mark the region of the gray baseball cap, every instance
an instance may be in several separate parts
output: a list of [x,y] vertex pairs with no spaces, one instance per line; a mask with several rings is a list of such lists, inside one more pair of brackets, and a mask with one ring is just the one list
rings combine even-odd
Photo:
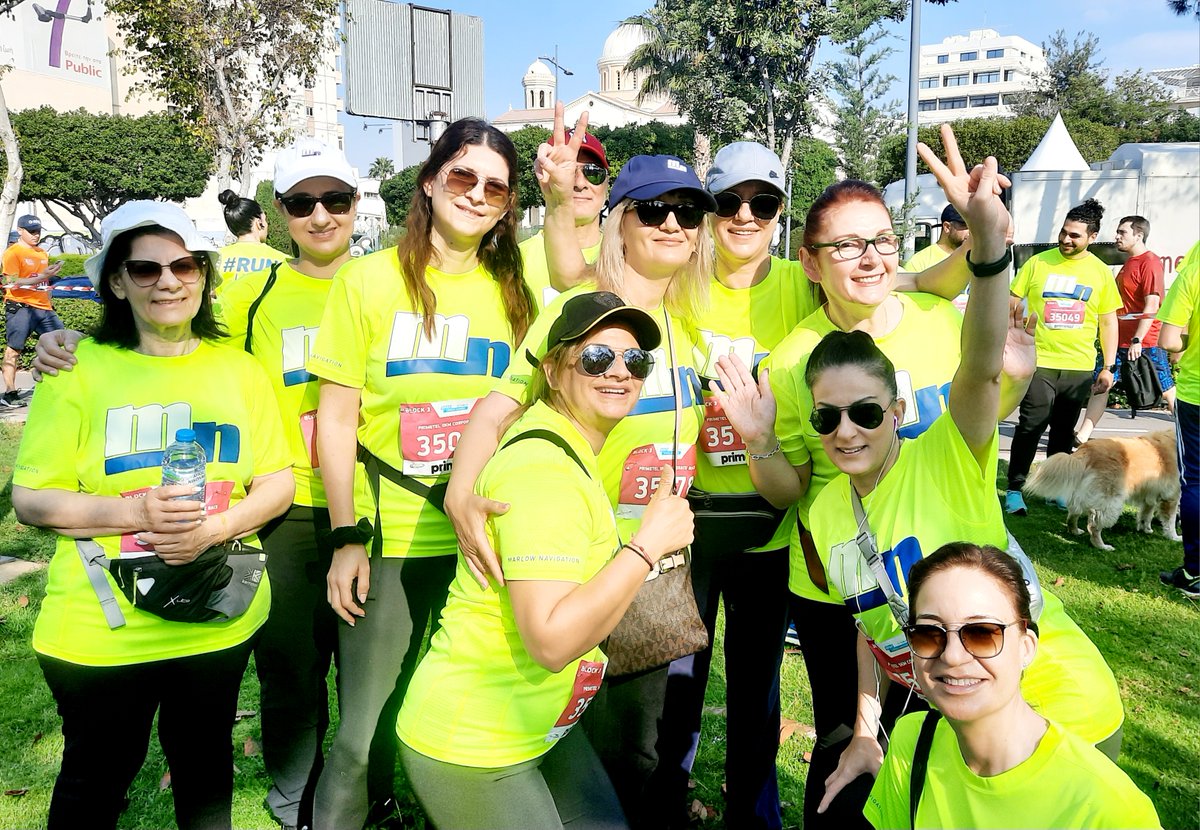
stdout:
[[763,145],[755,142],[739,141],[725,146],[717,154],[706,176],[706,187],[710,193],[717,194],[746,181],[761,181],[775,187],[781,195],[785,192],[785,175],[781,161],[775,153]]

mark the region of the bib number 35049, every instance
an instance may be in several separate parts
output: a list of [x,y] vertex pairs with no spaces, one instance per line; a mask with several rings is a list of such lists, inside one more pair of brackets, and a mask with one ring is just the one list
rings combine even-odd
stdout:
[[436,476],[450,471],[451,459],[477,399],[460,399],[447,401],[407,404],[399,406],[400,422],[400,438],[403,461],[403,474],[417,476]]

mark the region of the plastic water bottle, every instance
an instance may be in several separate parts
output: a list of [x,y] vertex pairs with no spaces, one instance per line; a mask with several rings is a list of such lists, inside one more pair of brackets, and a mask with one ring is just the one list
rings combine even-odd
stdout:
[[203,503],[205,499],[206,469],[206,455],[203,447],[195,441],[195,432],[191,429],[180,429],[176,431],[175,441],[167,447],[163,454],[162,467],[162,482],[163,486],[176,485],[190,485],[196,488],[196,493],[178,496],[173,500],[195,500]]

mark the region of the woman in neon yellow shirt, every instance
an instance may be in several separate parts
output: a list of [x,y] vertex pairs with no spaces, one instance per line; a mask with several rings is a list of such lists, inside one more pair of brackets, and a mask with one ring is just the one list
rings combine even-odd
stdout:
[[1035,660],[1038,648],[1037,626],[1031,620],[1030,596],[1020,565],[1000,549],[960,542],[948,544],[912,566],[908,579],[912,618],[905,631],[917,682],[937,712],[904,716],[893,729],[887,755],[863,813],[876,828],[921,827],[1032,828],[1156,828],[1160,826],[1153,804],[1115,764],[1087,742],[1039,714],[1022,695],[1022,675]]
[[490,520],[488,532],[504,563],[507,582],[495,591],[480,586],[461,561],[438,630],[406,694],[397,725],[404,767],[419,801],[434,824],[446,828],[563,827],[582,818],[588,826],[625,826],[624,817],[613,788],[583,732],[572,731],[601,685],[607,660],[598,646],[611,632],[658,559],[687,545],[692,539],[691,513],[684,498],[671,494],[671,465],[663,464],[657,489],[634,536],[621,536],[601,478],[598,456],[610,432],[635,404],[661,338],[655,319],[608,292],[573,294],[547,336],[548,349],[533,379],[531,401],[505,431],[502,443],[475,485],[482,496],[510,503],[509,511]]
[[[446,505],[459,533],[460,546],[482,585],[485,571],[501,585],[504,576],[485,533],[485,518],[504,509],[499,500],[482,498],[473,492],[479,472],[495,450],[503,420],[525,401],[532,373],[526,354],[536,360],[546,352],[546,336],[568,298],[599,287],[654,316],[662,333],[662,344],[654,351],[655,365],[632,412],[615,427],[600,455],[600,471],[624,538],[633,535],[657,483],[660,464],[671,458],[676,468],[675,489],[684,496],[695,474],[696,442],[702,417],[692,331],[684,321],[704,304],[712,263],[706,216],[715,205],[691,167],[673,156],[634,156],[623,168],[609,192],[609,212],[599,258],[593,268],[586,267],[575,236],[572,197],[576,159],[586,123],[580,120],[570,141],[564,141],[561,108],[556,121],[557,141],[539,148],[543,190],[547,201],[546,238],[552,271],[563,272],[574,267],[588,278],[556,299],[536,320],[502,382],[476,409],[459,446]],[[584,724],[611,777],[632,825],[649,824],[659,796],[647,784],[656,764],[656,746],[667,680],[667,666],[610,678]],[[486,561],[477,558],[481,550],[490,558]]]
[[316,790],[313,825],[324,828],[362,827],[368,811],[368,755],[378,760],[380,773],[394,769],[395,734],[377,727],[393,724],[428,626],[436,625],[455,569],[456,540],[436,493],[450,469],[458,438],[472,408],[506,369],[534,314],[533,298],[524,283],[516,237],[518,158],[508,136],[476,118],[453,123],[436,143],[419,174],[405,234],[399,246],[353,260],[337,272],[306,370],[320,378],[317,444],[330,515],[334,553],[326,588],[330,605],[346,624],[339,631],[340,726]]
[[223,214],[228,229],[236,237],[236,241],[223,247],[220,252],[221,269],[223,276],[222,290],[238,279],[253,273],[268,270],[273,262],[281,262],[287,259],[286,255],[266,244],[269,228],[264,210],[255,200],[241,197],[231,190],[226,189],[217,197],[224,207]]
[[[156,710],[159,738],[172,772],[176,819],[180,827],[229,827],[233,784],[231,733],[238,692],[256,633],[267,617],[272,591],[264,578],[242,615],[205,622],[170,621],[129,603],[102,568],[87,566],[77,541],[93,540],[107,558],[186,565],[210,548],[237,538],[255,545],[254,532],[286,509],[294,491],[288,456],[268,378],[252,357],[213,345],[224,332],[212,313],[210,287],[220,281],[216,254],[177,205],[134,200],[104,218],[104,246],[84,266],[105,302],[95,337],[80,344],[81,364],[73,373],[46,380],[35,395],[14,471],[13,508],[22,523],[55,529],[59,536],[32,642],[63,719],[64,751],[47,821],[51,828],[115,827],[129,787],[144,760]],[[161,454],[180,429],[192,429],[207,455],[205,492],[201,501],[186,499],[192,486],[162,486]]]

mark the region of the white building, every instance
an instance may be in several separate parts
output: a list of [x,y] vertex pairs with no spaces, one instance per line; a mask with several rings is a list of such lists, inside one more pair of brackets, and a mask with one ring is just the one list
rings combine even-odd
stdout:
[[1172,95],[1171,106],[1176,109],[1185,110],[1195,115],[1200,115],[1200,63],[1189,66],[1167,69],[1153,70],[1149,73],[1163,83],[1167,85]]
[[[638,93],[647,73],[630,71],[626,66],[633,51],[649,39],[649,34],[640,26],[622,24],[607,37],[597,64],[599,91],[591,90],[564,105],[566,123],[573,124],[584,110],[589,111],[589,125],[614,127],[655,121],[673,125],[686,123],[686,119],[671,100],[664,96],[651,96],[639,102]],[[522,80],[522,108],[510,110],[493,119],[492,123],[500,129],[510,133],[529,124],[552,129],[554,121],[554,109],[556,98],[556,74],[540,60],[535,60],[529,67]]]
[[1046,70],[1047,66],[1042,48],[1019,36],[1002,36],[994,29],[979,29],[946,38],[939,44],[920,46],[919,64],[918,119],[920,124],[934,124],[957,119],[1012,115],[1010,96],[1031,88],[1034,76]]

